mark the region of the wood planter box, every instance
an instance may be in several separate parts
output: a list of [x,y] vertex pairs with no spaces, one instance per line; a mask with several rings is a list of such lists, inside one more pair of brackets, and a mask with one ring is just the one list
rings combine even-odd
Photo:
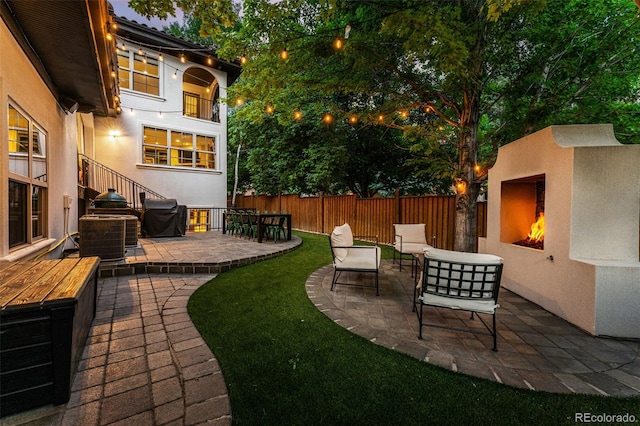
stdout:
[[62,404],[69,400],[72,380],[95,314],[96,307],[97,271],[100,260],[97,256],[78,259],[46,260],[36,262],[24,261],[0,265],[0,416],[5,416],[48,404]]

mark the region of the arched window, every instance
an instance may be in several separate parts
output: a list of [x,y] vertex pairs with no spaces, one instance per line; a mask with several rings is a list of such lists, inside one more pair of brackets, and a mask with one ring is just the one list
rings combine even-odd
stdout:
[[215,122],[220,122],[220,116],[218,100],[219,96],[219,87],[218,82],[214,76],[205,69],[194,67],[186,69],[183,75],[183,115],[195,118],[207,120]]

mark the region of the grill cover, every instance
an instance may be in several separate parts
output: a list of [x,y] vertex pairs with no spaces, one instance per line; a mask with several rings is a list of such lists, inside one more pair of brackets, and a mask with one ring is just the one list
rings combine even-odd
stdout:
[[185,205],[178,205],[176,199],[145,199],[143,204],[142,225],[141,232],[143,236],[156,237],[165,237],[184,236],[186,228],[187,210]]

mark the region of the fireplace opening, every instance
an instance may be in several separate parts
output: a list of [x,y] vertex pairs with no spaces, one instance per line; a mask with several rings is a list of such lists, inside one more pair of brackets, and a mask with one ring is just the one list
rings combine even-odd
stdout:
[[522,246],[538,250],[543,250],[545,233],[544,223],[545,219],[544,213],[545,209],[545,175],[538,175],[507,181],[501,182],[501,242]]

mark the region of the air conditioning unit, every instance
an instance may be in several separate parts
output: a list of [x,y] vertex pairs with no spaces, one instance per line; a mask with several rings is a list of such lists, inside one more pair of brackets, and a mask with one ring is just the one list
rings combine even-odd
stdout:
[[79,219],[80,257],[98,256],[103,261],[114,261],[123,260],[125,256],[125,248],[126,222],[123,216],[109,215],[85,215]]

